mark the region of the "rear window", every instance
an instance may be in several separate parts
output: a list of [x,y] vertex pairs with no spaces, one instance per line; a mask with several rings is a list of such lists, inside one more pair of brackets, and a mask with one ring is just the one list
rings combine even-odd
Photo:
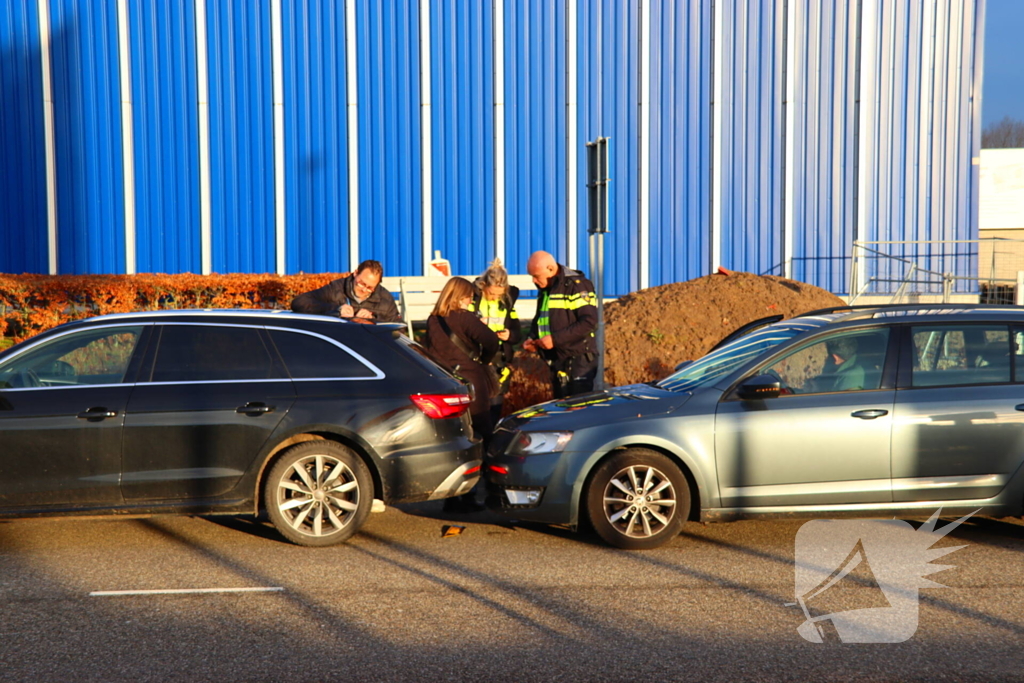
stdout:
[[1009,330],[1005,325],[940,325],[912,328],[912,387],[947,386],[981,384],[1002,384],[1011,382],[1011,350]]
[[213,326],[184,324],[163,326],[152,377],[152,382],[188,382],[275,379],[284,378],[283,370],[274,361],[258,329],[245,327]]
[[432,359],[426,349],[419,344],[404,335],[397,335],[396,337],[399,347],[405,351],[405,355],[414,361],[424,369],[433,374],[444,376],[453,376],[445,368]]
[[271,337],[282,357],[292,379],[347,378],[374,378],[378,373],[361,360],[336,344],[320,337],[304,333],[280,330],[269,330]]

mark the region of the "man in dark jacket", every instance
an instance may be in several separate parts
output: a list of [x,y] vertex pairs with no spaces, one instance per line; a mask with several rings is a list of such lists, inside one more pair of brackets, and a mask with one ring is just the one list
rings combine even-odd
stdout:
[[383,273],[383,266],[376,260],[367,260],[360,263],[355,273],[343,278],[337,279],[318,289],[302,294],[294,298],[290,306],[294,312],[336,316],[381,322],[402,322],[392,294],[380,284]]
[[539,251],[531,255],[526,268],[539,290],[537,312],[532,323],[530,337],[523,344],[524,349],[540,353],[550,366],[553,390],[556,399],[592,391],[597,371],[598,352],[594,333],[598,323],[597,303],[593,285],[581,272],[569,269],[557,263],[551,253]]

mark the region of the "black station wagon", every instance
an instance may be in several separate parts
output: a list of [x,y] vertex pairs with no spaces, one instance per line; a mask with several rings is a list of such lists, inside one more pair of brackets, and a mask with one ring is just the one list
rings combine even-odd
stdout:
[[197,310],[108,315],[62,325],[0,353],[0,516],[184,513],[258,514],[264,510],[284,538],[302,545],[325,546],[346,540],[364,523],[375,498],[390,503],[446,498],[468,491],[480,476],[481,446],[470,427],[468,388],[430,360],[394,325],[359,324],[332,318],[279,311]]

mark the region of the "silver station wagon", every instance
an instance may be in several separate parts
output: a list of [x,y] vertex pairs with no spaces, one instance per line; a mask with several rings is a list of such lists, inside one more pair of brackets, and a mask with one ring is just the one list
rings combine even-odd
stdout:
[[538,405],[504,419],[485,461],[490,506],[518,519],[576,526],[588,521],[605,541],[620,548],[654,548],[674,538],[687,520],[715,521],[767,517],[927,516],[940,506],[949,514],[975,511],[994,516],[1021,515],[1024,493],[1024,308],[974,305],[915,305],[820,310],[792,319],[748,326],[704,356],[657,383],[627,386]]

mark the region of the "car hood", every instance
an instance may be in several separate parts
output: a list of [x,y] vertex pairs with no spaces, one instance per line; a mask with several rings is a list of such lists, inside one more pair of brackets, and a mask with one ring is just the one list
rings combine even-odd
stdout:
[[635,384],[575,396],[535,405],[510,415],[501,423],[502,429],[517,430],[529,423],[531,429],[577,429],[596,424],[605,424],[619,420],[641,418],[672,412],[687,401],[693,394],[670,391],[646,384]]

